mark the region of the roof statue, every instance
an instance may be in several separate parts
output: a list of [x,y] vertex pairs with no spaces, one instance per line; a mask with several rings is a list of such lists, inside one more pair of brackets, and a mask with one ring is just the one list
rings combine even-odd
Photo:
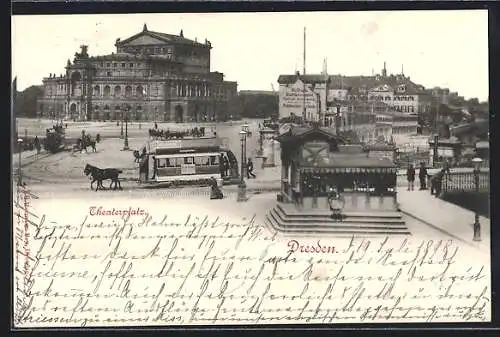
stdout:
[[145,32],[149,29],[147,29],[147,25],[145,23],[143,26],[143,32]]
[[179,35],[180,37],[184,37],[182,28]]

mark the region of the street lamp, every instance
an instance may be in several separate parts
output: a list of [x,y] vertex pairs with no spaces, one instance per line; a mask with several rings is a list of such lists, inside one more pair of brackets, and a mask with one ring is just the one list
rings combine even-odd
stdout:
[[480,166],[483,160],[477,157],[471,160],[474,164],[474,170],[475,190],[476,194],[475,213],[475,220],[473,226],[473,241],[481,241],[481,231],[479,219],[478,208],[478,204],[480,204],[476,201],[479,200],[479,180]]
[[126,111],[125,114],[125,134],[124,145],[123,150],[129,150],[128,135],[128,111]]
[[23,140],[22,138],[18,138],[17,140],[18,146],[18,156],[19,154],[18,161],[18,186],[22,186],[22,180],[21,161],[21,157]]
[[247,138],[249,135],[249,126],[247,122],[246,121],[242,127],[242,131],[244,132],[244,156],[245,162],[244,160],[245,166],[245,174],[247,169],[246,165],[247,153]]
[[245,156],[244,156],[246,137],[246,132],[243,130],[239,131],[241,146],[241,173],[240,182],[238,186],[238,194],[237,201],[240,202],[246,201],[246,185],[244,179]]
[[123,138],[123,110],[124,110],[122,106],[121,113],[122,111],[121,125],[122,125],[120,133],[120,138]]

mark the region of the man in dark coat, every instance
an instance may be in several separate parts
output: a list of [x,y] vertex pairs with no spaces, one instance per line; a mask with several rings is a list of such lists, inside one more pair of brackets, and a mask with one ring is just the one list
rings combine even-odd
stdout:
[[437,173],[431,177],[431,196],[432,194],[438,197],[439,197],[441,193],[442,185],[442,181],[445,175],[445,173],[449,173],[449,168],[444,167],[446,168],[443,168]]
[[248,158],[247,165],[246,170],[247,168],[247,177],[248,179],[252,178],[256,178],[256,176],[253,172],[253,163],[251,159],[252,158]]
[[215,178],[211,178],[210,182],[211,190],[210,195],[210,199],[223,199],[223,194],[217,183],[217,181]]
[[427,169],[424,162],[421,162],[419,171],[420,189],[421,190],[426,190],[427,188],[426,184],[427,176]]
[[37,136],[36,136],[33,143],[34,143],[34,145],[37,151],[37,154],[40,153],[41,148],[40,143],[40,142]]
[[413,190],[414,190],[415,171],[415,170],[412,164],[410,164],[407,170],[407,171],[408,191]]
[[153,166],[153,174],[152,179],[156,179],[155,178],[157,174],[157,170],[158,168],[157,166],[157,162],[155,156],[152,156]]

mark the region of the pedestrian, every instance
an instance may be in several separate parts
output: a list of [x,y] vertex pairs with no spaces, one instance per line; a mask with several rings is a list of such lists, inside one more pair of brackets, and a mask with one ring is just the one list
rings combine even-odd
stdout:
[[35,136],[34,143],[34,145],[37,151],[37,154],[41,153],[40,152],[40,142],[37,136]]
[[407,171],[408,191],[412,190],[413,192],[414,188],[415,172],[413,165],[414,164],[409,164]]
[[155,156],[152,156],[153,166],[153,174],[152,179],[155,179],[157,172],[157,159],[156,161]]
[[252,158],[248,158],[247,165],[247,177],[248,179],[252,178],[256,178],[256,176],[253,172],[253,163],[251,159]]
[[425,165],[425,162],[421,162],[420,165],[419,174],[420,186],[420,190],[426,190],[427,188],[426,183],[427,175],[427,169]]
[[432,176],[430,180],[431,184],[431,195],[434,195],[438,198],[441,192],[442,181],[445,171],[445,169],[441,169],[439,172]]
[[443,170],[444,172],[449,174],[450,172],[450,168],[451,166],[449,161],[447,160],[445,160],[443,164]]
[[156,131],[158,129],[158,125],[155,121],[154,128]]
[[217,181],[216,179],[212,177],[210,180],[211,190],[210,195],[210,199],[223,199],[223,194],[217,183]]

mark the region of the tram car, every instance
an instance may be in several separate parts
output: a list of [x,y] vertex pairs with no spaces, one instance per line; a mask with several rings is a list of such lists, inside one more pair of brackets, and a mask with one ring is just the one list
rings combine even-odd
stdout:
[[51,153],[56,153],[65,149],[66,144],[65,141],[65,131],[61,126],[54,127],[46,130],[46,136],[44,142],[44,149]]
[[140,181],[145,183],[174,185],[191,184],[208,184],[214,179],[221,180],[226,183],[231,183],[239,181],[238,163],[234,154],[230,149],[223,147],[220,139],[215,137],[200,137],[198,138],[187,138],[172,140],[151,140],[140,151],[141,155],[141,159],[139,163],[139,171]]

